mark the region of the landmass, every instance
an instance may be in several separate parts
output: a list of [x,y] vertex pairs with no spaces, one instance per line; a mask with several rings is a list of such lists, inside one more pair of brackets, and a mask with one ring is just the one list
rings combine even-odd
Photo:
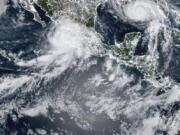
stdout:
[[[43,21],[35,7],[35,5],[39,6],[46,14],[52,21],[56,21],[61,16],[68,16],[79,23],[80,23],[88,27],[93,27],[94,25],[94,21],[96,14],[96,6],[103,0],[50,0],[19,0],[20,3],[22,7],[26,10],[30,12],[34,15],[34,20],[38,22],[43,25],[45,25],[45,22]],[[114,56],[121,58],[125,63],[135,67],[146,77],[152,76],[155,72],[155,68],[151,63],[151,61],[148,61],[148,55],[138,56],[134,56],[134,54],[135,48],[139,39],[141,35],[139,32],[134,32],[126,34],[126,35],[123,42],[122,43],[118,43],[114,46],[104,45],[104,47],[107,53],[107,51],[111,51]],[[172,31],[172,32],[175,36],[173,37],[177,37],[178,40],[180,36],[180,32],[176,30],[170,28],[166,28],[166,30]],[[180,48],[180,44],[176,44],[176,48]]]
[[94,25],[94,20],[96,12],[96,6],[103,0],[92,0],[94,1],[88,0],[20,0],[19,2],[24,9],[34,14],[34,20],[42,24],[44,24],[44,22],[40,17],[37,10],[35,9],[34,4],[38,5],[43,11],[45,11],[47,16],[51,18],[51,20],[57,20],[60,16],[65,15],[66,15],[70,17],[76,21],[81,23],[87,26],[88,27],[93,27]]

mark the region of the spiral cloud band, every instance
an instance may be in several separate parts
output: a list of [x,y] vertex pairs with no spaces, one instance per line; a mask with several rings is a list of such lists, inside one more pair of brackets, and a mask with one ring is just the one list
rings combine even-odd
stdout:
[[127,20],[129,20],[137,22],[148,22],[154,20],[162,21],[165,20],[166,16],[161,7],[159,4],[153,1],[147,0],[138,0],[134,1],[129,1],[125,3],[126,2],[119,1],[115,1],[115,3],[113,4],[116,8],[116,9],[118,13],[118,10],[121,17],[123,13],[123,15]]

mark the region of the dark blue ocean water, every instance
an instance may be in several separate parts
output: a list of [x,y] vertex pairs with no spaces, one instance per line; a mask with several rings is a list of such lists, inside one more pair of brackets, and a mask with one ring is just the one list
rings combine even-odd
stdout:
[[[18,6],[14,5],[12,1],[10,0],[7,5],[8,5],[6,12],[1,16],[0,21],[0,48],[2,53],[2,50],[5,54],[5,56],[1,55],[0,56],[1,61],[0,62],[0,74],[7,73],[18,72],[20,71],[19,67],[16,66],[16,63],[14,63],[14,58],[10,55],[12,54],[17,58],[25,60],[29,60],[38,56],[35,52],[42,48],[42,43],[46,37],[46,33],[47,29],[37,22],[33,20],[33,14],[27,11],[26,11],[18,5]],[[46,17],[44,17],[45,20],[48,26],[51,20]],[[40,8],[39,8],[40,13],[43,17],[44,13]]]
[[[6,12],[0,17],[0,51],[4,53],[0,53],[0,76],[12,75],[13,76],[18,77],[22,75],[31,75],[31,73],[38,72],[38,69],[34,69],[33,67],[28,67],[18,66],[16,63],[16,59],[25,60],[30,60],[40,56],[45,53],[43,48],[48,48],[47,34],[52,23],[51,21],[40,8],[36,4],[35,6],[41,17],[47,24],[45,27],[33,20],[33,14],[29,13],[19,6],[15,6],[11,0],[9,0],[7,5],[8,5]],[[106,114],[94,115],[89,112],[85,116],[89,119],[93,129],[85,130],[79,126],[69,113],[62,111],[58,112],[54,110],[54,108],[49,105],[46,116],[42,114],[35,116],[30,116],[19,114],[17,107],[8,112],[3,124],[0,124],[0,135],[35,135],[35,134],[39,135],[36,129],[41,129],[45,130],[47,135],[50,135],[56,132],[62,135],[67,135],[67,131],[73,135],[112,135],[113,133],[126,135],[126,132],[121,131],[120,125],[126,122],[125,129],[130,130],[134,125],[139,126],[138,123],[134,122],[136,118],[132,119],[128,119],[125,115],[119,116],[119,118],[115,120],[109,119]],[[23,91],[29,84],[25,84],[20,88],[18,89],[16,93],[1,99],[0,100],[0,104],[5,104],[9,100],[18,99],[24,99],[23,103],[20,107],[36,104],[38,98],[45,95],[50,97],[63,92],[67,95],[72,95],[71,89],[77,88],[77,93],[80,92],[80,95],[75,95],[73,100],[80,104],[85,111],[86,112],[90,108],[86,108],[83,103],[86,97],[86,94],[92,93],[86,86],[86,81],[94,75],[101,73],[106,81],[108,76],[103,73],[103,66],[107,59],[94,56],[91,61],[96,60],[98,64],[92,66],[86,71],[75,71],[75,67],[66,70],[62,75],[52,79],[48,83],[44,83],[44,77],[39,81],[37,86],[34,86],[32,91],[23,95]],[[131,32],[141,32],[143,36],[140,40],[136,49],[136,55],[143,55],[147,53],[147,48],[148,40],[144,35],[144,29],[140,29],[129,23],[124,22],[119,18],[114,18],[115,12],[108,12],[111,7],[107,4],[104,6],[99,5],[97,9],[97,18],[95,26],[96,31],[101,34],[103,38],[102,41],[109,45],[113,45],[117,42],[121,42],[124,38],[124,34]],[[163,88],[155,88],[144,79],[142,74],[135,68],[122,65],[122,69],[126,72],[127,75],[134,75],[135,79],[122,88],[115,90],[114,97],[121,97],[125,99],[128,97],[124,91],[129,89],[139,83],[141,87],[136,89],[137,95],[146,97],[152,89],[157,97],[167,93]],[[161,117],[167,118],[171,118],[173,114],[175,114],[180,107],[180,103],[177,101],[166,108],[162,106],[156,105],[150,107],[145,114],[147,118],[152,115],[153,116],[155,112],[159,112]],[[180,82],[179,72],[180,58],[179,48],[174,48],[172,55],[173,59],[169,62],[171,66],[167,68],[167,72],[162,75],[172,77],[175,81]],[[102,84],[102,86],[94,87],[95,91],[102,92],[105,90],[109,90],[109,86]],[[161,49],[159,46],[158,50],[162,56],[159,60],[160,65],[164,64],[167,58],[161,54]],[[166,131],[161,130],[157,130],[155,135],[168,135]],[[65,91],[66,85],[69,83],[70,90]],[[164,38],[160,32],[159,36],[162,40]],[[159,66],[159,72],[164,68]],[[156,80],[160,79],[158,74]],[[117,65],[114,59],[114,65]],[[93,120],[89,118],[94,117]],[[31,129],[32,133],[29,133]],[[87,89],[87,91],[83,91]]]

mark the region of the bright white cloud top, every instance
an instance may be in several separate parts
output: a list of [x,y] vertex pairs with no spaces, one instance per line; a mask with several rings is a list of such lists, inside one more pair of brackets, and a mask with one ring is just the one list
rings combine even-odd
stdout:
[[160,21],[164,20],[165,16],[162,10],[159,5],[152,1],[146,0],[139,0],[137,1],[131,2],[126,5],[123,10],[124,10],[125,15],[130,19],[136,21],[145,21],[156,20],[160,20]]

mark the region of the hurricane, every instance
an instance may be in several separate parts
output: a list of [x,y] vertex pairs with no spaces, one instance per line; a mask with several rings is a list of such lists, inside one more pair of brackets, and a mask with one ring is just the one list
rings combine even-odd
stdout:
[[0,5],[1,9],[0,14],[0,134],[5,135],[179,135],[180,131],[180,62],[180,4],[178,0],[97,0],[92,1],[84,0],[69,0],[65,1],[61,0],[47,1],[49,5],[46,6],[37,0],[26,0],[22,1],[14,0],[1,0]]
[[157,4],[151,1],[136,1],[133,3],[131,3],[125,6],[127,7],[124,8],[124,12],[128,18],[136,21],[141,21],[158,20],[162,20],[166,17],[165,16],[163,12]]

